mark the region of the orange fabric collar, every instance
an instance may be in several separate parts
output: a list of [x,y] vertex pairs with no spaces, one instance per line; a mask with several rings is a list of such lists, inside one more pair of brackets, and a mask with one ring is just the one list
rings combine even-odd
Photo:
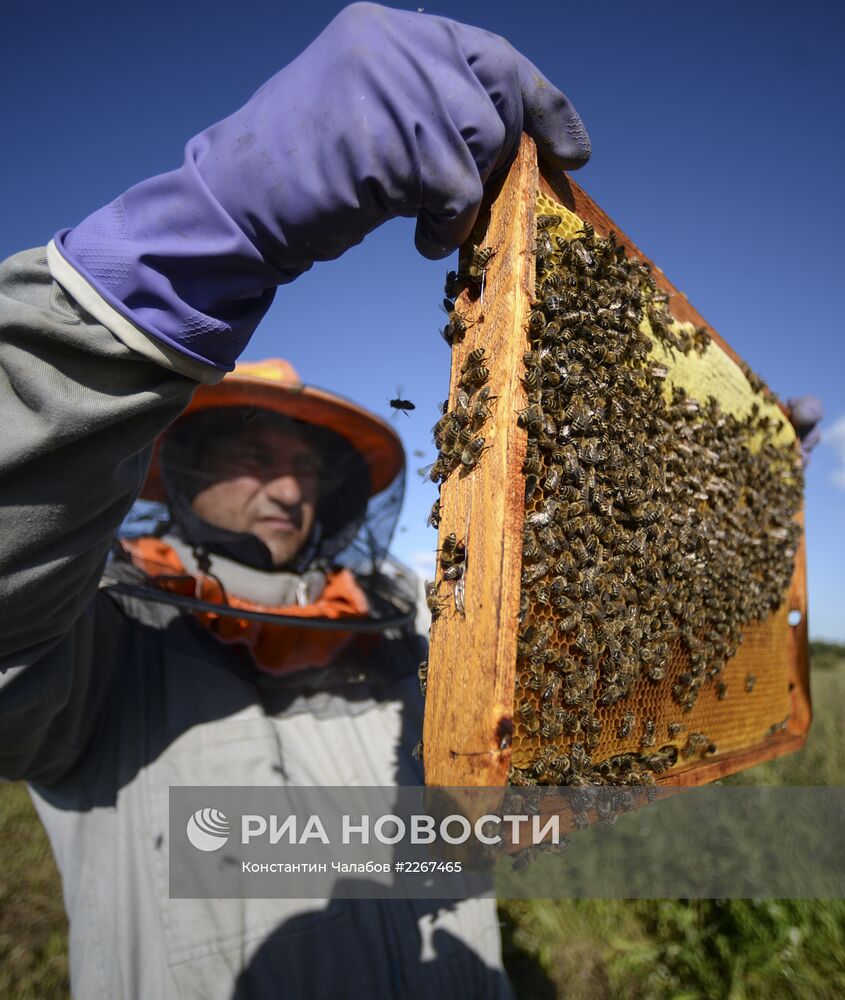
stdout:
[[[123,540],[122,544],[135,566],[142,570],[157,588],[236,608],[307,618],[322,617],[335,619],[364,617],[369,611],[366,598],[350,571],[343,569],[328,573],[323,593],[315,602],[304,607],[295,606],[273,607],[245,600],[224,592],[219,582],[211,576],[188,573],[174,549],[166,541],[151,537]],[[236,618],[222,617],[213,612],[195,611],[193,616],[225,643],[244,645],[248,648],[257,667],[271,674],[288,673],[312,667],[325,667],[354,637],[353,633],[315,629],[302,629],[286,624],[277,625]]]

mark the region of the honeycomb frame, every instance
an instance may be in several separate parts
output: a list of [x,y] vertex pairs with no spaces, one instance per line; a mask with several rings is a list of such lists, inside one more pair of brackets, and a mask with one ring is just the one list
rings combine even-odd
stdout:
[[[525,766],[542,748],[522,724],[516,692],[516,645],[523,508],[519,508],[526,435],[514,427],[514,415],[526,404],[516,373],[526,342],[526,322],[533,294],[534,216],[548,198],[579,223],[587,221],[604,237],[612,230],[631,255],[648,260],[577,186],[568,181],[553,187],[537,174],[535,153],[528,139],[502,188],[493,194],[468,244],[498,248],[486,274],[486,289],[462,296],[461,307],[467,318],[467,333],[454,348],[450,405],[455,405],[468,355],[483,345],[491,358],[490,383],[497,398],[483,461],[442,484],[440,547],[452,533],[466,545],[466,574],[440,592],[446,610],[432,626],[424,741],[427,784],[504,785],[511,766]],[[682,716],[669,694],[671,685],[639,681],[628,699],[597,712],[603,723],[599,741],[591,748],[594,762],[641,749],[642,723],[623,739],[617,735],[623,714],[634,706],[637,719],[654,718],[658,745],[682,750],[691,733],[705,733],[718,750],[706,758],[683,758],[657,779],[660,784],[698,784],[802,746],[810,719],[806,647],[806,597],[803,544],[796,555],[792,584],[782,607],[765,621],[746,626],[744,643],[724,667],[723,681],[734,695],[754,676],[753,691],[721,699],[714,685],[702,691],[693,709]],[[657,267],[652,269],[656,283],[667,293],[672,314],[681,323],[708,326]],[[719,381],[728,385],[743,363],[709,326],[712,342],[725,362]],[[675,649],[669,671],[683,670],[683,657]],[[803,613],[799,626],[791,626],[786,618],[793,609]],[[670,721],[682,724],[680,733],[668,734]],[[540,692],[534,692],[535,708],[539,709]]]

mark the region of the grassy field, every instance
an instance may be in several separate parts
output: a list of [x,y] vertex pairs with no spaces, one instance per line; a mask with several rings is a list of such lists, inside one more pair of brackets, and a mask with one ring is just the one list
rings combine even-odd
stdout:
[[[831,1000],[845,996],[845,901],[693,901],[525,900],[501,902],[500,909],[507,966],[520,1000],[722,1000]],[[11,1000],[59,1000],[67,997],[66,926],[58,877],[48,844],[23,785],[0,785],[0,998]],[[734,784],[779,785],[843,785],[845,776],[845,648],[814,643],[812,687],[815,717],[806,747],[799,753],[761,765],[727,780]]]

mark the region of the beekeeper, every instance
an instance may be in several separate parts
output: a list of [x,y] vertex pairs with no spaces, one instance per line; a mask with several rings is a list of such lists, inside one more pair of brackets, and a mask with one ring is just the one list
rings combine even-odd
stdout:
[[[17,254],[0,267],[3,530],[0,534],[0,774],[28,781],[57,858],[70,922],[70,963],[73,994],[82,998],[259,997],[332,998],[508,996],[494,902],[470,899],[449,907],[411,901],[169,900],[166,815],[170,785],[357,784],[418,783],[420,766],[410,753],[420,734],[419,649],[398,583],[377,587],[380,532],[366,532],[371,499],[392,489],[404,465],[399,441],[380,420],[329,394],[303,389],[289,366],[275,362],[230,373],[281,284],[340,254],[390,217],[416,217],[416,247],[428,258],[443,258],[467,238],[488,179],[509,164],[525,129],[552,168],[578,168],[590,155],[588,135],[567,99],[501,37],[441,18],[358,3],[342,11],[303,53],[264,85],[243,108],[188,142],[182,167],[139,184],[42,249]],[[103,573],[114,535],[143,486],[146,497],[168,501],[169,517],[154,535],[127,541]],[[389,631],[359,634],[350,623],[374,615],[395,623]],[[341,621],[339,630],[297,628],[307,616]]]

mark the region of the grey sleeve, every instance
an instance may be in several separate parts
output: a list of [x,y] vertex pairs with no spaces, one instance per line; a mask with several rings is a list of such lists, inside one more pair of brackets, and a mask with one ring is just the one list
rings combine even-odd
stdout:
[[186,406],[197,383],[132,351],[76,304],[50,276],[44,249],[23,252],[0,264],[0,618],[0,776],[48,782],[64,773],[89,742],[117,666],[128,625],[117,607],[97,589],[111,540],[142,484],[154,439]]

